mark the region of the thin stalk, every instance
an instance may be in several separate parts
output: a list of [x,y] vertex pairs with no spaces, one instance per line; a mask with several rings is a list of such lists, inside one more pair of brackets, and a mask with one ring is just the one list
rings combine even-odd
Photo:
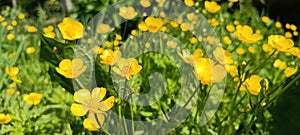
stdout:
[[277,51],[278,50],[274,50],[261,64],[254,70],[249,74],[251,76],[252,75],[260,69],[261,69],[264,64],[265,66],[265,64]]

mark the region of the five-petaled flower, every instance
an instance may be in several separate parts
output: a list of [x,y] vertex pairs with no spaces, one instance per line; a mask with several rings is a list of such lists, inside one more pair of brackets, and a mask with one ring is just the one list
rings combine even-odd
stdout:
[[237,36],[237,38],[241,41],[245,43],[251,44],[256,42],[264,38],[263,37],[263,36],[257,33],[253,33],[253,31],[251,27],[247,25],[243,26],[242,25],[239,25],[236,27],[236,31],[234,33],[235,36]]
[[5,124],[9,123],[12,119],[10,115],[8,114],[6,114],[0,113],[0,124]]
[[119,10],[119,15],[125,19],[130,20],[134,18],[136,15],[137,17],[137,13],[133,7],[121,7]]
[[34,93],[26,94],[24,95],[23,100],[28,104],[33,105],[31,104],[35,105],[38,105],[40,103],[42,96],[43,95],[38,93],[32,92]]
[[139,73],[142,68],[142,66],[138,64],[138,62],[136,59],[132,58],[127,59],[123,58],[120,58],[117,62],[117,67],[113,67],[113,71],[119,75],[123,77],[126,77],[127,80],[131,80],[133,74],[134,75],[135,75]]
[[71,61],[70,59],[66,59],[62,60],[59,64],[59,67],[56,67],[56,71],[60,74],[67,78],[78,78],[82,73],[86,71],[87,67],[88,66],[84,65],[83,61],[80,59],[76,58]]
[[67,40],[75,40],[81,38],[83,35],[83,31],[84,27],[83,26],[80,22],[76,21],[73,19],[69,17],[65,17],[67,18],[64,18],[62,22],[58,24],[58,27],[61,33],[63,38]]
[[280,51],[286,51],[294,46],[294,44],[293,40],[289,39],[286,39],[284,36],[280,35],[270,35],[268,38],[268,44],[269,44],[274,48]]
[[219,11],[221,8],[221,6],[219,5],[217,5],[219,4],[214,1],[208,2],[210,1],[205,1],[204,5],[206,10],[211,13],[215,13]]
[[90,130],[97,130],[103,125],[105,118],[105,112],[111,109],[114,104],[114,96],[110,96],[110,97],[103,101],[101,100],[105,97],[106,93],[106,89],[101,87],[101,88],[96,87],[90,92],[89,90],[85,89],[81,89],[75,92],[73,97],[74,99],[77,103],[73,103],[71,106],[71,111],[74,115],[78,116],[82,116],[87,115],[87,119],[83,122],[84,127]]

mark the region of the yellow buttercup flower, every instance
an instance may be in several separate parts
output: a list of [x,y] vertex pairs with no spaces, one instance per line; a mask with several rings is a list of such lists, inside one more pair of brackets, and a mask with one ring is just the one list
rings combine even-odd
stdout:
[[208,19],[208,22],[214,27],[216,27],[220,24],[219,21],[214,18],[210,19]]
[[234,32],[235,31],[235,27],[233,25],[229,24],[230,25],[226,25],[226,30],[229,32]]
[[225,78],[226,74],[226,69],[222,66],[219,64],[214,65],[213,62],[214,63],[213,61],[207,58],[197,58],[199,59],[194,59],[194,72],[197,78],[200,80],[203,85],[207,85],[211,83],[216,83],[220,82]]
[[291,32],[286,32],[285,35],[285,37],[290,39],[290,38],[294,37],[293,36]]
[[138,31],[136,30],[132,30],[131,33],[131,35],[136,36],[138,33]]
[[4,21],[5,19],[6,18],[0,15],[0,22]]
[[223,42],[228,45],[232,44],[232,40],[227,36],[224,36],[223,38]]
[[37,28],[34,26],[28,26],[27,29],[28,32],[33,33],[37,32]]
[[104,34],[104,33],[108,33],[111,29],[111,27],[107,24],[100,24],[97,30],[97,33]]
[[172,27],[177,28],[179,25],[177,22],[173,21],[171,21],[170,24]]
[[260,19],[265,23],[268,23],[270,20],[270,18],[266,16],[264,16]]
[[33,47],[29,47],[26,49],[26,53],[29,54],[33,54],[35,52],[35,48]]
[[282,69],[286,69],[287,67],[287,66],[286,62],[279,60],[281,59],[276,59],[274,63],[273,64],[274,67],[277,68]]
[[117,62],[117,67],[113,67],[113,71],[122,77],[126,77],[127,80],[131,80],[132,76],[132,75],[136,75],[137,74],[141,71],[142,67],[143,66],[139,65],[137,60],[133,58],[126,59],[124,58],[120,58]]
[[274,50],[270,44],[263,44],[263,46],[262,47],[264,52],[266,52],[270,53],[274,51]]
[[115,64],[115,63],[121,56],[121,52],[119,51],[113,51],[109,49],[105,50],[104,50],[100,56],[101,60],[100,62],[104,64],[111,65]]
[[248,51],[251,53],[256,53],[256,51],[254,47],[253,46],[249,46],[251,47],[248,47]]
[[64,18],[62,22],[58,24],[58,27],[61,33],[63,38],[67,40],[75,40],[81,38],[83,36],[83,32],[84,28],[82,24],[82,23],[79,22],[69,17],[65,17],[67,18]]
[[8,23],[4,21],[5,22],[3,22],[0,24],[5,27],[9,24]]
[[10,67],[6,66],[5,71],[9,78],[13,81],[17,83],[20,83],[23,82],[16,77],[19,72],[19,68],[18,67],[14,67],[8,68]]
[[148,30],[147,26],[145,22],[142,22],[138,24],[138,26],[139,30],[143,31],[147,31]]
[[205,1],[204,5],[206,10],[211,13],[215,13],[219,11],[221,8],[222,7],[215,2],[216,1],[208,2],[210,1]]
[[9,40],[13,40],[15,37],[16,36],[12,33],[11,33],[7,35],[7,39]]
[[112,96],[103,101],[102,101],[106,94],[106,88],[100,88],[96,87],[90,92],[89,90],[85,89],[81,89],[75,92],[73,98],[76,103],[71,104],[71,112],[76,116],[83,116],[87,114],[87,120],[84,120],[83,124],[85,128],[86,128],[93,131],[100,128],[103,124],[105,119],[105,112],[109,110],[113,107],[115,99],[114,96]]
[[137,13],[133,7],[121,7],[119,10],[119,15],[125,19],[130,20],[137,16]]
[[147,24],[147,30],[148,28],[149,32],[158,32],[161,27],[163,26],[163,22],[161,18],[156,18],[152,16],[150,16],[146,18],[145,21],[146,26]]
[[140,0],[140,4],[145,8],[149,7],[150,5],[151,7],[151,2],[148,0]]
[[193,37],[191,39],[190,37],[190,42],[191,44],[195,44],[197,42],[197,38]]
[[53,32],[48,32],[43,35],[46,37],[51,38],[55,38],[56,34]]
[[7,26],[7,30],[10,30],[8,31],[13,30],[13,26],[9,25]]
[[38,105],[40,102],[42,98],[42,94],[40,94],[33,92],[34,93],[26,94],[24,95],[23,100],[28,104],[33,105],[31,104],[35,105]]
[[246,79],[245,83],[246,87],[252,95],[257,95],[259,94],[261,90],[261,86],[260,82],[261,82],[263,78],[259,77],[261,76],[256,75],[252,75],[250,78]]
[[0,124],[8,124],[12,119],[10,115],[8,114],[6,114],[0,113]]
[[284,72],[285,76],[288,77],[292,76],[293,75],[297,72],[297,68],[295,68],[287,67]]
[[242,55],[246,53],[244,49],[242,48],[237,48],[236,50],[237,54]]
[[52,32],[54,29],[54,27],[50,25],[48,26],[44,28],[43,29],[44,34],[45,33]]
[[276,22],[275,23],[275,27],[280,28],[282,28],[282,24],[278,21]]
[[297,47],[293,47],[288,50],[288,52],[292,54],[294,56],[296,56],[300,54],[300,49]]
[[26,16],[22,13],[21,12],[18,16],[18,19],[23,20],[25,17]]
[[234,33],[235,36],[237,36],[237,38],[241,41],[245,43],[251,44],[256,42],[264,38],[263,37],[263,36],[259,34],[255,33],[254,35],[252,28],[246,25],[244,26],[239,25],[236,27],[236,31]]
[[57,72],[67,78],[78,78],[82,73],[86,71],[87,67],[88,66],[85,66],[82,60],[77,58],[71,61],[70,59],[66,59],[62,60],[59,64],[59,65],[60,66],[55,68]]
[[290,29],[294,31],[298,30],[297,29],[297,26],[293,24],[291,24]]
[[177,42],[173,41],[167,41],[167,45],[171,48],[176,48],[177,46]]
[[190,6],[194,6],[194,4],[195,4],[193,0],[184,0],[184,2],[186,5],[192,7]]
[[284,36],[280,35],[270,35],[268,38],[268,44],[269,44],[274,48],[280,51],[285,51],[293,47],[294,45],[294,44],[293,40],[289,39],[286,39]]

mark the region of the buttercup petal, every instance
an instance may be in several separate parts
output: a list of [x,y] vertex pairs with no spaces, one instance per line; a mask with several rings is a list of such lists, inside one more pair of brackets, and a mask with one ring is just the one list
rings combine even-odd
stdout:
[[113,97],[115,96],[112,96],[110,97],[104,101],[99,103],[99,105],[98,105],[100,110],[104,112],[107,111],[113,107],[115,98]]
[[79,90],[74,93],[74,97],[73,97],[75,101],[79,103],[83,103],[87,101],[88,99],[89,101],[91,97],[90,92],[91,91],[84,89],[80,89],[82,90]]
[[91,123],[89,119],[85,118],[87,119],[84,119],[83,124],[84,128],[88,129],[90,131],[96,131],[100,128],[96,128],[98,127],[96,126],[92,123]]
[[102,87],[100,88],[96,87],[98,88],[94,88],[92,92],[92,97],[93,99],[97,99],[97,101],[99,101],[103,99],[106,94],[106,89]]
[[72,61],[69,59],[65,59],[61,61],[59,65],[59,69],[60,68],[63,70],[71,70],[72,68]]
[[76,116],[84,116],[87,112],[89,110],[84,109],[82,105],[75,103],[74,102],[71,106],[71,112]]

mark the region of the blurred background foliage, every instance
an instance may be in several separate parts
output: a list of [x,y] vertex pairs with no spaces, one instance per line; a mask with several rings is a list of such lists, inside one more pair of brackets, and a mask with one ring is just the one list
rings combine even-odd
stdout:
[[[10,7],[17,6],[15,7],[26,13],[29,18],[36,19],[40,22],[45,22],[45,25],[54,24],[60,21],[65,16],[71,16],[80,20],[85,24],[95,15],[105,7],[114,3],[121,0],[4,0],[0,0],[0,10],[3,11],[9,6]],[[280,97],[276,106],[272,110],[274,113],[274,117],[273,130],[271,133],[276,135],[285,134],[299,134],[300,130],[299,126],[300,116],[300,109],[299,105],[300,99],[300,92],[299,90],[300,86],[300,82],[298,82],[293,86],[285,93]],[[288,23],[300,24],[300,18],[296,17],[300,11],[300,8],[296,6],[300,5],[300,0],[251,0],[239,0],[244,1],[251,2],[253,6],[255,6],[262,15],[267,15],[271,18],[275,19],[279,19],[283,24]],[[15,1],[16,5],[13,4],[13,1]]]

